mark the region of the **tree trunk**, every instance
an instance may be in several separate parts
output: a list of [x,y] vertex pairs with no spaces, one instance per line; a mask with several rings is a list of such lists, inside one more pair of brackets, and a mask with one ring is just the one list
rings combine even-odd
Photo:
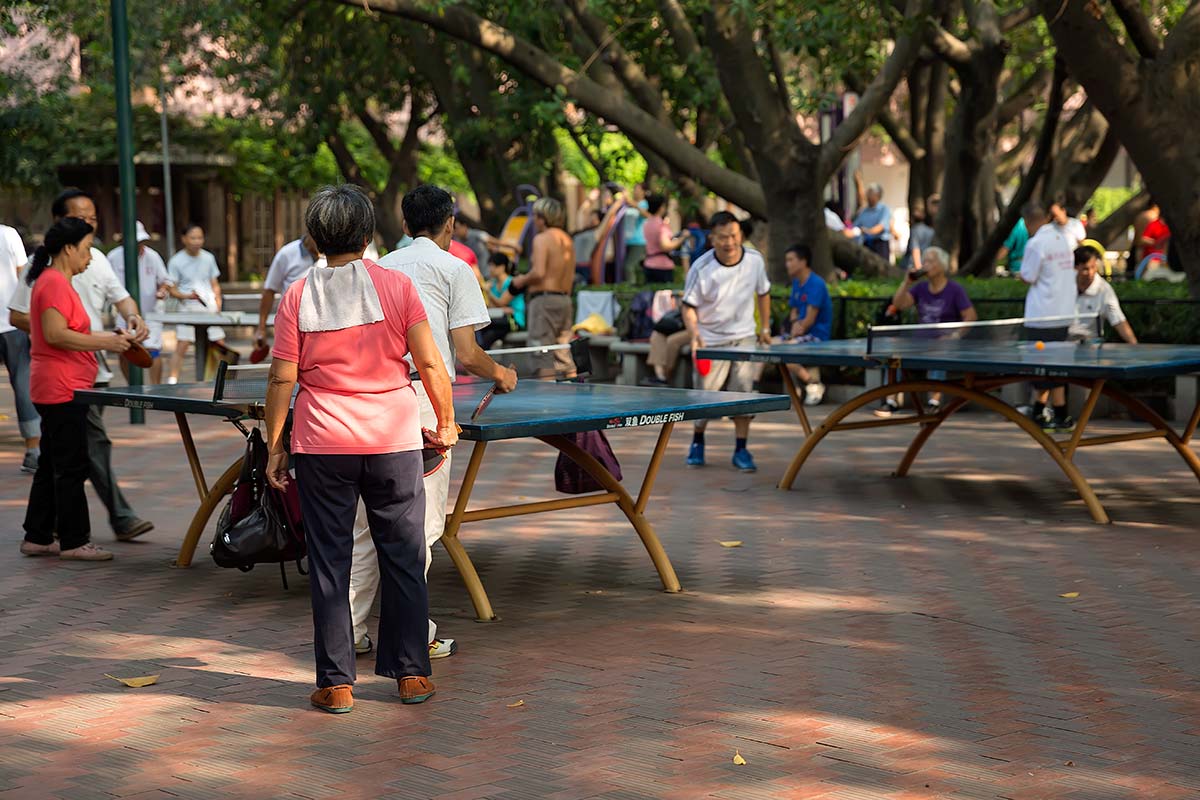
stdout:
[[931,66],[927,64],[918,64],[910,73],[907,79],[907,84],[909,99],[909,123],[910,133],[925,151],[925,155],[909,165],[908,208],[912,209],[923,205],[932,190],[926,182],[929,140],[926,128]]
[[949,80],[949,68],[942,60],[935,60],[930,69],[928,88],[928,98],[925,104],[926,121],[924,127],[926,156],[922,163],[923,183],[928,195],[940,190],[943,179],[945,166],[946,110]]
[[986,203],[981,203],[981,179],[985,172],[995,173],[991,158],[997,144],[992,120],[998,104],[999,83],[1005,55],[1004,41],[1000,39],[989,44],[973,44],[969,62],[958,69],[961,89],[952,119],[946,150],[953,155],[947,159],[942,185],[942,200],[935,224],[936,242],[950,253],[952,261],[964,264],[980,247],[986,226],[990,227],[992,201],[990,187],[985,187],[989,194]]

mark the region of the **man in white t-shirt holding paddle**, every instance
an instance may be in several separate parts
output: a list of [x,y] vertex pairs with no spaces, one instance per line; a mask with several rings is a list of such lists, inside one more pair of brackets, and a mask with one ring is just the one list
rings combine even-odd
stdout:
[[[1037,202],[1028,202],[1021,211],[1029,235],[1019,276],[1029,287],[1025,300],[1024,315],[1027,319],[1023,337],[1032,341],[1055,342],[1068,340],[1070,325],[1067,321],[1047,323],[1036,320],[1049,317],[1072,317],[1075,313],[1077,291],[1073,249],[1065,235],[1053,224],[1045,207]],[[1047,432],[1071,432],[1075,423],[1067,412],[1065,384],[1036,380],[1033,384],[1036,394],[1032,412],[1033,420]],[[1053,415],[1046,417],[1047,399],[1052,407]]]

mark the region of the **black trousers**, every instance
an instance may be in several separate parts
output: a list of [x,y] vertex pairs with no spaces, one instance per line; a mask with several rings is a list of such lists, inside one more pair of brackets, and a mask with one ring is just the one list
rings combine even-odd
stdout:
[[476,334],[477,341],[480,347],[485,350],[489,349],[497,342],[509,335],[512,331],[508,317],[498,320],[494,320],[486,327],[477,331]]
[[74,549],[88,543],[90,539],[90,520],[84,485],[89,473],[89,458],[87,432],[87,405],[65,404],[34,404],[42,419],[41,454],[31,488],[24,525],[26,540],[41,545],[51,545],[57,532],[62,550]]
[[314,645],[318,688],[355,683],[356,671],[349,587],[356,509],[360,496],[365,506],[381,573],[381,608],[375,673],[394,678],[431,675],[428,653],[428,599],[424,571],[426,552],[424,527],[425,505],[421,451],[371,455],[326,455],[296,454],[294,458],[308,548],[314,629]]

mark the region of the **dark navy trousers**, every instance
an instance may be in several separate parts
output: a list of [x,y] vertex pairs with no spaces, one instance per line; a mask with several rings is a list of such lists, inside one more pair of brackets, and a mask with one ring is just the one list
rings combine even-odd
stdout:
[[428,598],[424,572],[426,553],[424,528],[425,506],[422,460],[420,450],[385,454],[347,455],[295,454],[294,460],[309,556],[317,682],[318,688],[355,683],[356,671],[349,589],[356,507],[361,496],[379,561],[381,577],[381,608],[375,673],[390,678],[431,675],[428,653]]

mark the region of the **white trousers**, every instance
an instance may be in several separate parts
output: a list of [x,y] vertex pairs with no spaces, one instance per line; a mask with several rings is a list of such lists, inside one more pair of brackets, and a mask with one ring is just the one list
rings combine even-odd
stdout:
[[[375,549],[365,514],[365,508],[360,500],[355,521],[353,554],[349,590],[355,642],[367,634],[367,621],[378,590],[380,575]],[[451,472],[450,452],[445,462],[435,473],[423,479],[426,497],[425,534],[427,548],[425,570],[427,576],[432,555],[432,547],[443,535]],[[437,418],[431,403],[421,382],[417,381],[413,383],[418,397],[421,426],[433,430],[437,429]],[[430,619],[428,641],[432,642],[436,637],[437,625]]]

